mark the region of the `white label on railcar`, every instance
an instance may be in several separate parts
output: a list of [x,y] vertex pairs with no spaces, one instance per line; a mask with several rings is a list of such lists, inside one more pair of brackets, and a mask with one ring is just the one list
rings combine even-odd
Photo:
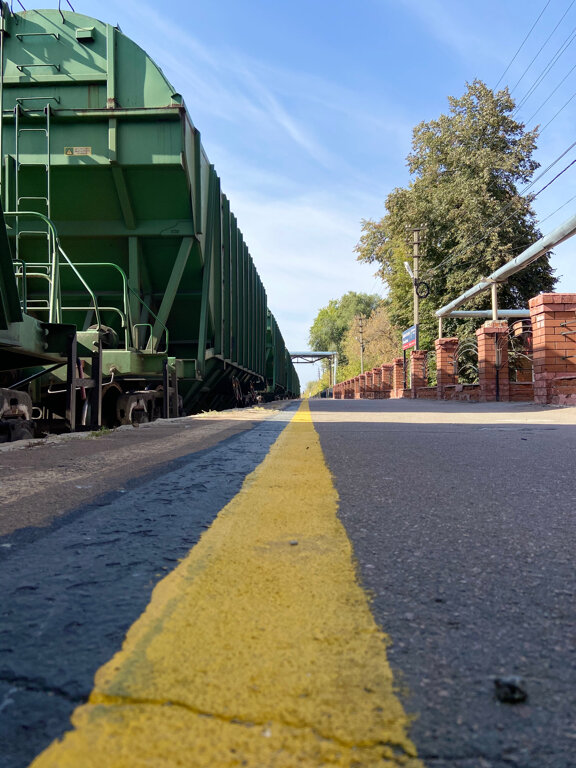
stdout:
[[92,147],[86,147],[77,146],[75,147],[65,147],[64,150],[66,156],[87,156],[92,154]]

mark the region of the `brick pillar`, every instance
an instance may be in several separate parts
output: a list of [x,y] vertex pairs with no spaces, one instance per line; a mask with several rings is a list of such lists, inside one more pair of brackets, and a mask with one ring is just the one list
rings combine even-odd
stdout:
[[374,387],[373,374],[372,370],[366,372],[365,377],[366,375],[366,388],[365,397],[372,399],[374,398],[374,390],[373,392]]
[[[503,402],[509,401],[508,339],[508,326],[506,322],[489,321],[476,331],[478,346],[478,365],[480,392],[480,402],[490,402],[498,399]],[[499,356],[499,371],[497,367],[497,356]]]
[[366,374],[360,374],[358,378],[359,380],[359,384],[360,398],[362,399],[366,397]]
[[382,371],[380,367],[372,369],[373,383],[373,387],[379,394],[382,390]]
[[556,402],[555,383],[560,376],[567,382],[571,375],[576,375],[576,358],[571,356],[576,354],[576,324],[562,326],[562,323],[574,323],[576,319],[576,293],[566,294],[543,293],[529,301],[533,335],[534,391],[534,401],[540,403]]
[[445,337],[435,341],[437,373],[437,398],[442,399],[444,395],[444,387],[457,384],[457,373],[455,373],[454,358],[459,341],[457,337]]
[[381,364],[381,384],[383,389],[389,392],[393,389],[393,364]]
[[392,388],[393,392],[392,397],[398,398],[403,396],[404,380],[404,373],[403,358],[399,357],[393,360],[392,379]]
[[417,396],[416,389],[427,386],[426,364],[427,356],[427,352],[424,350],[416,350],[412,349],[410,355],[411,377],[411,397],[416,398]]

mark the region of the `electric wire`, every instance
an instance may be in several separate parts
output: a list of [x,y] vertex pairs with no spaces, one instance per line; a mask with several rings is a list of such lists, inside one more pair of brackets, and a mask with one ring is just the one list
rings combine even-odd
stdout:
[[[487,222],[489,228],[485,230],[482,236],[475,240],[470,240],[466,243],[455,253],[448,256],[435,266],[427,269],[423,273],[424,279],[429,279],[435,275],[438,271],[454,260],[464,255],[473,248],[480,244],[490,234],[512,218],[516,214],[514,212],[498,221],[492,226],[489,225],[495,220],[496,216]],[[526,192],[531,188],[540,180],[564,157],[576,146],[576,140],[570,145],[529,183],[519,192],[520,196],[525,196]],[[567,165],[552,179],[530,197],[532,201],[548,188],[571,167],[576,164],[576,158]],[[505,205],[498,215],[499,216],[508,211],[513,204],[513,199]],[[556,210],[559,210],[571,201],[570,199]],[[470,262],[465,262],[459,266],[464,266]]]
[[549,187],[572,166],[576,163],[576,158],[566,166],[550,181],[536,193],[534,194],[533,199],[535,198]]
[[561,46],[557,50],[551,59],[538,76],[530,88],[517,104],[512,116],[516,115],[541,84],[561,57],[576,39],[576,26],[565,39]]
[[[547,65],[544,70],[520,103],[514,110],[513,115],[517,113],[521,106],[534,91],[561,56],[576,38],[576,26],[555,53],[553,58]],[[514,214],[506,217],[492,227],[478,240],[472,243],[466,244],[455,254],[448,257],[425,274],[429,277],[442,267],[465,253],[471,248],[483,241],[488,235],[511,218]],[[559,162],[576,144],[574,141],[571,145],[519,192],[522,197]],[[576,96],[576,91],[568,100],[543,127],[539,132],[540,136]],[[531,196],[532,201],[568,170],[576,161],[567,166],[539,191]],[[542,108],[563,83],[576,67],[575,64],[554,90],[536,111],[532,117]],[[549,3],[547,3],[510,63],[511,65],[536,25]],[[540,50],[542,49],[576,1],[572,1]],[[505,213],[514,201],[510,201],[499,214]]]
[[551,119],[540,131],[539,135],[541,135],[556,118],[570,103],[576,96],[576,91],[571,96],[559,110],[555,114]]
[[[545,78],[576,38],[576,26],[560,45],[515,109],[513,115],[517,113],[537,89]],[[429,278],[451,262],[465,254],[484,240],[492,232],[500,227],[516,214],[513,212],[485,230],[483,236],[467,243],[455,253],[447,257],[436,266],[425,271],[425,277]],[[573,6],[576,0],[572,0],[556,25],[513,87],[512,91],[518,86]],[[520,195],[524,195],[558,163],[576,145],[575,141],[554,160],[535,178],[520,191]],[[517,57],[550,4],[549,0],[543,8],[495,86],[496,89]],[[555,182],[576,163],[576,159],[568,164],[552,179],[530,197],[531,201],[535,199]],[[556,87],[540,105],[527,122],[530,122],[545,105],[576,68],[575,64],[562,79]],[[540,130],[539,135],[551,124],[576,96],[575,91],[568,100]],[[576,198],[576,194],[542,220],[542,222],[550,218]],[[501,211],[500,216],[508,210],[513,203],[511,200]],[[463,266],[470,262],[464,262]]]
[[[436,266],[427,271],[427,276],[433,275],[444,266],[462,256],[471,249],[482,242],[490,234],[512,218],[516,213],[512,213],[499,221],[492,226],[489,226],[494,219],[488,222],[489,229],[485,230],[483,236],[474,241],[466,243],[455,253],[448,256]],[[527,191],[533,186],[576,145],[576,140],[558,157],[551,163],[531,182],[522,189],[519,195],[524,196]],[[535,199],[561,176],[572,166],[576,163],[576,158],[566,166],[549,182],[543,187],[531,196],[531,200]],[[514,202],[511,200],[503,209],[499,215],[506,212]]]
[[[530,124],[535,117],[538,113],[552,97],[569,76],[576,68],[576,64],[571,67],[571,68],[568,72],[556,87],[549,95],[545,100],[528,119],[526,123]],[[554,120],[557,115],[556,115],[546,124],[545,128]],[[539,133],[539,136],[542,132],[543,128]]]
[[[489,234],[514,216],[514,212],[510,215],[486,231],[484,235],[475,242],[468,244],[457,253],[450,256],[434,267],[430,268],[425,271],[425,275],[428,279],[444,266],[454,259],[462,256],[484,240]],[[558,174],[536,193],[532,197],[533,200],[544,191],[571,167],[576,164],[576,159],[574,159],[558,173]],[[549,219],[557,213],[576,198],[576,194],[538,222],[541,223]],[[458,267],[464,267],[476,261],[476,257],[468,261],[460,263]],[[524,246],[512,249],[512,253],[525,250]],[[572,146],[576,145],[575,141]],[[563,155],[570,150],[568,149]]]
[[546,10],[550,4],[551,0],[547,0],[547,1],[543,8],[519,47],[508,65],[502,74],[495,86],[494,89],[496,89],[507,73],[513,63],[529,38],[532,32],[540,20]]
[[539,56],[568,13],[576,1],[576,0],[571,0],[570,4],[552,31],[548,36],[545,41],[540,47],[536,54],[525,69],[523,73],[519,79],[510,91],[511,95],[513,93],[525,76],[533,64]]
[[552,217],[571,202],[576,199],[576,195],[572,197],[557,208],[551,213],[542,219],[539,220],[539,223],[542,223]]

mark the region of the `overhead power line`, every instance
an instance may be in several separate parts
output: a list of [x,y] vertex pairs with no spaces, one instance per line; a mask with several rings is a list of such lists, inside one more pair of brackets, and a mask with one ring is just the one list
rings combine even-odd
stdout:
[[561,57],[575,40],[576,38],[576,26],[569,34],[541,72],[530,88],[517,105],[514,111],[513,116],[517,114],[530,97],[537,89]]
[[[566,80],[569,76],[576,68],[576,64],[571,67],[571,68],[568,72],[556,87],[540,105],[536,110],[530,117],[526,122],[526,123],[530,124],[535,117],[538,113],[552,97],[556,93],[560,87]],[[545,128],[554,119],[556,115],[546,124]]]
[[549,182],[536,193],[534,194],[534,198],[539,195],[549,187],[573,165],[576,163],[576,158],[566,166]]
[[576,0],[571,0],[571,1],[568,7],[564,12],[562,16],[552,31],[548,36],[528,65],[519,79],[509,92],[513,93],[525,76],[533,64],[539,56],[566,16],[576,1]]
[[568,105],[576,96],[576,91],[571,96],[559,110],[555,114],[548,123],[546,123],[544,127],[540,130],[539,135],[541,135],[544,131],[556,118]]
[[576,195],[572,197],[557,208],[551,213],[539,221],[540,224],[549,219],[571,202],[576,199]]
[[[447,257],[441,262],[430,270],[428,274],[433,274],[446,265],[458,258],[464,255],[470,250],[487,238],[486,237],[513,217],[513,213],[499,220],[491,226],[497,217],[488,222],[488,229],[485,229],[481,237],[474,240],[470,240],[465,244],[455,253]],[[576,140],[560,155],[551,163],[531,182],[522,189],[520,193],[522,196],[544,176],[576,145]],[[576,163],[576,158],[566,166],[549,182],[531,197],[534,199],[538,196],[568,170],[572,166]],[[513,201],[510,201],[500,212],[499,216],[506,213],[510,208]]]
[[543,8],[519,47],[511,60],[499,79],[494,88],[494,90],[496,89],[505,76],[527,41],[549,5],[550,5],[551,0],[547,0]]

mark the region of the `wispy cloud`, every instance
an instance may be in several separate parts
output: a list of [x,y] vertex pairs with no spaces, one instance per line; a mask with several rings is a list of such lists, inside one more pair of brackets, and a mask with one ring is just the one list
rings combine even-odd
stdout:
[[458,2],[450,4],[439,0],[400,0],[403,7],[426,26],[427,31],[433,35],[436,39],[447,45],[465,61],[472,62],[477,66],[481,55],[488,55],[504,62],[505,53],[495,44],[490,42],[490,37],[476,31],[479,20],[477,10],[474,9],[475,24],[472,18],[467,18],[466,10],[466,3]]
[[[236,50],[209,49],[186,31],[176,28],[151,6],[132,0],[121,0],[122,14],[129,14],[136,31],[130,30],[132,39],[146,39],[146,49],[176,86],[185,83],[184,95],[193,120],[199,111],[240,126],[244,135],[253,131],[255,141],[266,132],[275,133],[276,152],[288,141],[314,164],[330,168],[341,179],[325,190],[311,175],[308,180],[274,170],[211,139],[210,155],[217,168],[226,167],[222,181],[267,292],[270,308],[281,320],[282,332],[289,348],[307,348],[309,328],[320,306],[342,294],[343,275],[347,290],[378,292],[382,285],[373,276],[374,268],[356,263],[353,250],[360,235],[360,218],[381,212],[382,201],[369,175],[349,162],[346,151],[336,154],[326,148],[328,142],[316,136],[309,120],[300,120],[289,105],[297,103],[303,112],[315,105],[329,124],[332,115],[352,114],[374,132],[375,142],[387,136],[389,142],[407,141],[408,125],[383,116],[353,93],[321,78],[300,71],[278,68]],[[153,39],[148,35],[151,27],[157,32]]]
[[[159,33],[147,47],[154,58],[160,60],[167,76],[186,84],[186,96],[190,95],[205,110],[231,122],[250,121],[261,132],[264,128],[278,131],[304,151],[315,161],[329,167],[336,159],[326,148],[282,103],[278,95],[259,74],[266,69],[257,62],[230,49],[211,50],[187,32],[176,27],[154,8],[145,3],[132,0],[122,0],[122,11],[130,15],[138,29],[144,29],[147,35],[152,27]],[[190,103],[189,108],[193,110],[195,103]],[[183,50],[187,56],[182,57]]]
[[268,198],[255,192],[247,193],[245,188],[232,189],[235,211],[256,265],[267,291],[270,306],[273,312],[283,318],[282,329],[288,345],[293,348],[306,348],[309,329],[319,308],[348,290],[378,293],[382,290],[382,283],[374,278],[374,266],[358,264],[354,257],[354,247],[360,236],[360,219],[365,208],[365,199],[352,191],[347,195],[322,195],[299,194]]
[[[346,125],[352,137],[362,134],[366,143],[374,142],[375,147],[384,142],[403,159],[408,148],[413,121],[381,94],[376,101],[372,95],[341,87],[338,83],[295,68],[280,68],[231,47],[209,48],[188,32],[173,25],[155,7],[133,0],[116,1],[116,6],[135,23],[132,37],[141,36],[149,53],[160,63],[166,75],[184,95],[193,120],[202,128],[201,115],[208,115],[241,127],[244,134],[250,129],[256,142],[262,139],[278,146],[289,143],[306,155],[311,163],[332,172],[338,169],[353,183],[366,184],[370,178],[358,170],[359,165],[349,161],[349,152],[333,152],[325,134],[338,121]],[[151,28],[158,32],[153,38],[148,34]]]

